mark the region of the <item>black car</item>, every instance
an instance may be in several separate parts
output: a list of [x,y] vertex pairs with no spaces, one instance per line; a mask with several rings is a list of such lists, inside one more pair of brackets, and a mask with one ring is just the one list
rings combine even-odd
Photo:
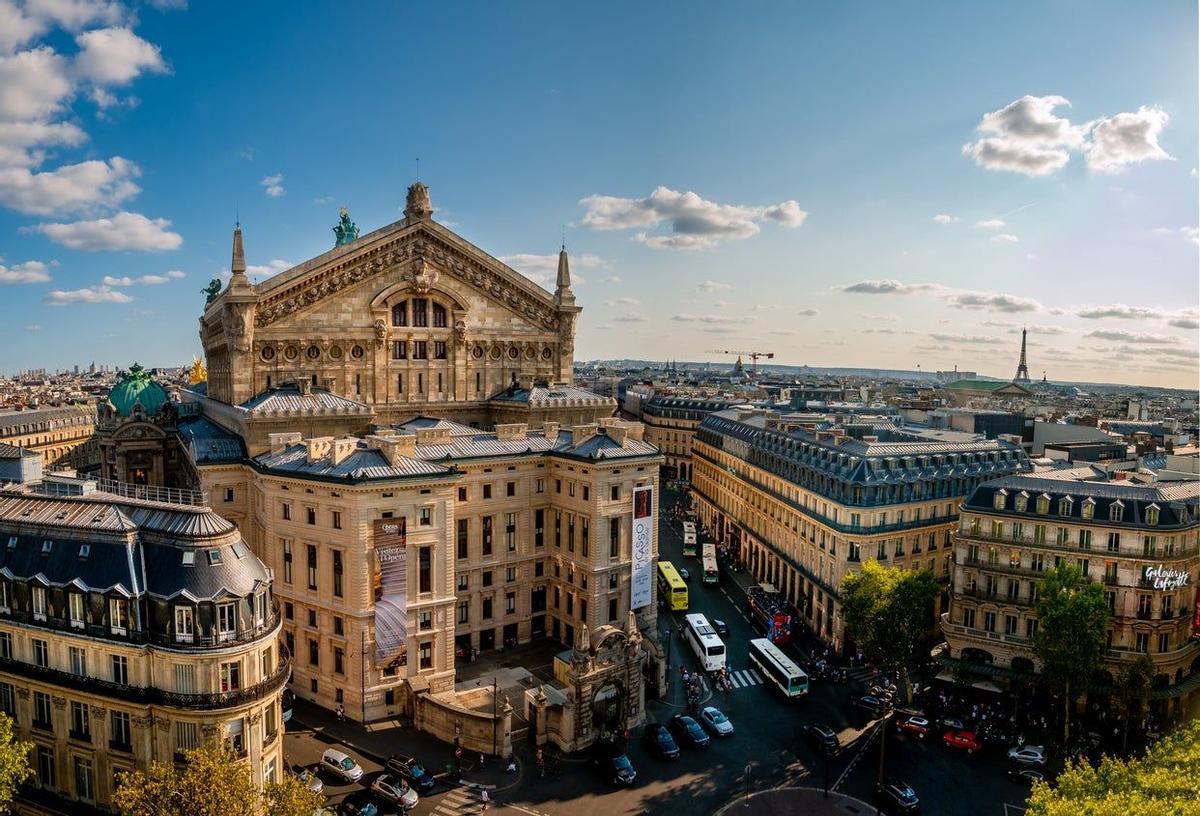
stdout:
[[596,744],[593,756],[593,761],[603,778],[613,786],[630,785],[636,780],[636,772],[628,756],[622,751],[611,743],[602,742]]
[[386,763],[387,770],[406,780],[420,792],[424,793],[434,787],[435,779],[421,763],[413,757],[401,754],[393,754]]
[[873,717],[881,717],[889,710],[890,706],[887,701],[875,696],[867,695],[853,697],[852,702],[853,705],[869,713]]
[[728,628],[726,623],[723,620],[715,619],[711,621],[714,631],[721,636],[728,636]]
[[679,757],[680,751],[677,743],[666,726],[660,723],[655,723],[647,725],[643,734],[643,739],[649,751],[660,758],[665,759],[675,759]]
[[710,741],[710,737],[694,718],[686,715],[674,715],[669,722],[669,728],[671,732],[681,744],[685,743],[696,748],[706,748]]
[[829,754],[837,753],[841,745],[835,732],[829,727],[823,724],[811,723],[804,726],[803,731],[805,738],[818,749]]
[[889,812],[903,814],[915,814],[920,812],[920,801],[911,786],[904,782],[893,778],[888,778],[884,783],[876,785],[875,792],[877,801],[885,807]]
[[1046,782],[1045,774],[1040,770],[1034,768],[1024,767],[1013,767],[1008,770],[1007,775],[1010,781],[1020,784],[1026,787],[1032,787],[1033,783],[1037,781]]

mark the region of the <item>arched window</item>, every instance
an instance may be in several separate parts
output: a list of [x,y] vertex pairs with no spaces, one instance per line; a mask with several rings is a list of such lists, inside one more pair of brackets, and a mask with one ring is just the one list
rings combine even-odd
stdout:
[[435,328],[443,328],[447,327],[447,315],[446,308],[440,304],[434,303],[432,306],[432,326]]
[[1121,521],[1123,517],[1124,504],[1119,500],[1112,503],[1109,508],[1109,521]]
[[393,305],[392,310],[392,325],[400,327],[408,325],[407,312],[407,301]]
[[428,323],[427,300],[423,298],[414,298],[412,302],[412,325],[415,327],[428,327]]

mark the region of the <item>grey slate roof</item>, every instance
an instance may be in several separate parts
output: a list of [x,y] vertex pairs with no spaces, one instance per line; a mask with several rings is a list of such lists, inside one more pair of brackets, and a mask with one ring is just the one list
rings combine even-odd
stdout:
[[459,459],[553,453],[587,459],[610,459],[660,455],[658,449],[648,443],[627,438],[623,446],[605,433],[598,433],[581,442],[578,446],[573,444],[573,434],[568,430],[560,430],[555,438],[549,440],[542,431],[531,431],[523,438],[499,440],[495,434],[472,430],[473,435],[452,435],[450,443],[416,445],[415,456],[430,461],[443,461],[449,463]]
[[524,403],[534,407],[568,407],[573,405],[590,406],[616,405],[615,399],[604,396],[571,385],[549,386],[536,385],[529,389],[517,387],[511,387],[491,398],[494,401],[509,403]]
[[18,459],[27,456],[37,456],[37,453],[21,447],[7,443],[0,442],[0,459]]
[[433,429],[449,431],[452,436],[461,435],[477,435],[481,433],[480,429],[471,427],[448,419],[424,416],[419,416],[405,422],[391,426],[395,429],[402,432],[414,432],[420,429]]
[[270,389],[244,402],[240,406],[254,416],[272,415],[369,414],[374,413],[369,405],[330,392],[320,388],[314,388],[308,393],[302,393],[299,387],[294,384],[286,384]]
[[[1094,523],[1108,525],[1145,526],[1146,510],[1152,504],[1159,506],[1160,522],[1155,529],[1195,525],[1200,517],[1200,480],[1145,484],[1117,481],[1078,480],[1047,478],[1041,473],[996,479],[979,486],[964,503],[965,507],[982,511],[994,511],[995,494],[1001,490],[1007,491],[1004,513],[1011,515],[1051,521],[1058,518],[1081,519],[1083,504],[1089,498],[1095,500]],[[1036,514],[1036,498],[1044,494],[1050,496],[1050,513]],[[1122,521],[1109,521],[1109,507],[1119,500],[1124,508]],[[1022,492],[1028,493],[1027,511],[1019,513],[1015,510],[1015,497]],[[1065,497],[1072,497],[1070,512],[1064,516],[1059,513],[1059,501]]]
[[431,464],[418,454],[416,458],[402,457],[396,466],[391,465],[382,452],[368,447],[366,441],[358,440],[355,451],[334,466],[329,455],[309,463],[307,447],[303,444],[293,445],[277,453],[266,452],[254,458],[253,462],[261,469],[284,472],[300,475],[334,478],[346,480],[387,479],[428,476],[444,476],[450,474],[450,468]]
[[21,426],[42,426],[55,427],[82,424],[94,424],[96,420],[96,405],[88,404],[17,410],[0,410],[0,434],[7,435],[18,433]]
[[241,437],[226,430],[205,417],[201,416],[178,423],[178,434],[182,443],[189,451],[192,461],[198,464],[211,464],[225,462],[236,462],[242,460],[246,453]]

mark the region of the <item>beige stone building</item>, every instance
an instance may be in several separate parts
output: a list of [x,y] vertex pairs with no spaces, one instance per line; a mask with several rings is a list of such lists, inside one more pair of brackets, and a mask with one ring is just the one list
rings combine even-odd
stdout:
[[925,568],[948,581],[951,567],[951,534],[956,525],[960,500],[983,481],[1031,468],[1020,447],[998,440],[947,441],[890,425],[852,424],[833,426],[772,411],[733,409],[709,414],[697,431],[693,447],[692,491],[700,519],[719,541],[732,547],[738,559],[758,581],[772,583],[785,594],[812,632],[838,648],[847,646],[842,623],[838,589],[845,575],[870,558],[892,567]]
[[972,671],[1004,681],[1014,676],[1029,676],[1038,669],[1031,645],[1038,623],[1034,610],[1038,581],[1043,571],[1062,561],[1077,565],[1090,580],[1103,583],[1111,615],[1108,650],[1102,672],[1086,681],[1103,695],[1126,664],[1142,654],[1150,655],[1157,673],[1152,698],[1161,711],[1174,714],[1194,709],[1200,684],[1200,640],[1194,639],[1193,617],[1200,570],[1200,481],[1137,484],[1127,480],[1110,481],[1100,469],[1085,468],[1004,478],[979,487],[963,503],[954,539],[955,559],[952,604],[941,625],[953,658],[963,661]]
[[662,451],[668,476],[690,481],[692,474],[692,444],[697,429],[705,417],[712,412],[727,409],[736,403],[732,400],[664,395],[656,395],[642,402],[641,417],[646,426],[646,439]]
[[208,738],[225,738],[252,767],[256,782],[279,779],[283,772],[281,700],[290,666],[278,643],[281,623],[268,572],[232,524],[200,504],[171,503],[99,491],[92,481],[50,475],[42,481],[0,489],[0,708],[13,717],[19,737],[33,741],[34,790],[15,806],[18,812],[40,812],[37,802],[63,810],[65,799],[107,808],[121,772],[169,761]]
[[[592,705],[593,682],[539,700],[541,721],[558,720],[557,733],[574,748],[590,740],[600,724],[629,726],[643,717],[642,667],[655,644],[630,628],[656,633],[652,574],[656,535],[634,569],[632,497],[636,487],[657,488],[660,453],[643,439],[643,426],[612,419],[616,402],[569,385],[577,315],[566,251],[561,252],[555,291],[550,294],[432,220],[428,192],[420,183],[410,188],[404,220],[359,238],[345,215],[341,229],[349,238],[329,252],[256,286],[246,280],[240,229],[235,235],[232,281],[200,318],[210,381],[186,395],[177,433],[195,483],[220,514],[234,522],[275,576],[282,612],[282,638],[294,656],[292,689],[298,695],[359,720],[402,716],[439,735],[490,749],[492,722],[455,693],[456,661],[545,636],[580,648],[576,670],[565,679],[591,677],[597,653],[626,655],[628,678]],[[635,573],[649,581],[649,592],[630,616]]]
[[42,455],[45,470],[68,468],[82,470],[93,470],[99,465],[99,449],[95,436],[97,420],[96,406],[91,404],[56,407],[0,411],[0,441],[5,443],[35,451]]

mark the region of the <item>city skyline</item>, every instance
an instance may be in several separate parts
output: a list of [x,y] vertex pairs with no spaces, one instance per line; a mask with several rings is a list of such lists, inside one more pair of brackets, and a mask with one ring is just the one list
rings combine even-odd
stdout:
[[[59,368],[81,363],[184,365],[199,351],[200,288],[228,269],[232,222],[242,220],[251,275],[260,280],[330,249],[341,205],[365,233],[402,218],[403,190],[417,174],[429,185],[438,220],[544,286],[551,286],[559,243],[565,239],[581,306],[577,359],[698,358],[700,349],[764,349],[782,364],[915,370],[960,369],[1011,378],[1025,325],[1033,378],[1195,388],[1197,365],[1196,9],[1179,2],[1138,9],[1106,3],[1081,26],[1071,4],[911,14],[879,5],[868,20],[839,9],[773,9],[747,20],[707,13],[679,20],[677,8],[642,9],[643,23],[632,31],[619,16],[523,5],[518,13],[475,5],[465,21],[446,12],[378,10],[367,28],[363,16],[256,8],[231,21],[218,5],[78,3],[71,8],[0,1],[0,79],[0,293],[0,314],[12,333],[5,369]],[[1096,60],[1096,43],[1118,43],[1124,57]],[[688,70],[696,53],[704,54],[704,74]],[[297,54],[295,42],[321,45]]]

